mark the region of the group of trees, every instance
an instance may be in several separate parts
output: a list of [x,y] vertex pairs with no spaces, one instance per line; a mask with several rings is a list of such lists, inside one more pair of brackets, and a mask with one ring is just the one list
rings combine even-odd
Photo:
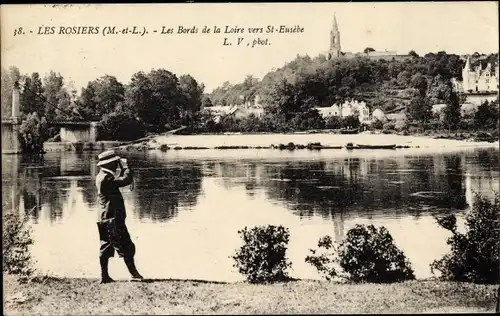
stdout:
[[37,72],[30,75],[21,75],[20,71],[17,67],[13,66],[6,70],[2,68],[1,79],[2,98],[1,105],[1,114],[3,118],[7,118],[11,116],[12,96],[12,91],[15,82],[22,82],[20,97],[20,107],[21,115],[24,116],[36,112],[39,117],[44,117],[48,120],[58,120],[67,118],[71,108],[70,106],[76,95],[76,90],[72,89],[72,84],[65,85],[63,76],[52,71],[42,78]]
[[43,142],[47,139],[55,135],[59,132],[57,128],[48,126],[46,122],[50,122],[67,119],[72,116],[71,111],[72,100],[76,97],[76,90],[72,89],[72,84],[65,85],[63,77],[59,74],[52,71],[42,78],[38,73],[27,74],[23,75],[17,67],[12,66],[7,70],[2,68],[1,77],[2,100],[1,101],[1,114],[3,119],[12,117],[12,92],[15,82],[21,82],[20,101],[20,111],[22,124],[20,128],[20,140],[23,151],[39,153],[43,148]]
[[191,75],[183,75],[179,77],[170,71],[163,69],[156,69],[148,73],[138,72],[133,75],[129,84],[124,85],[113,76],[107,75],[90,82],[83,88],[80,96],[74,104],[75,110],[85,120],[101,118],[101,129],[100,134],[102,138],[107,139],[130,140],[141,136],[147,133],[160,133],[183,125],[188,125],[198,113],[202,104],[204,85],[198,83]]
[[108,116],[129,116],[134,118],[149,132],[160,132],[185,124],[200,110],[204,86],[200,84],[190,75],[183,75],[178,77],[173,73],[165,69],[151,70],[149,73],[139,72],[133,75],[129,84],[123,85],[115,77],[107,75],[88,83],[87,87],[83,88],[81,95],[75,104],[78,112],[82,113],[85,119]]
[[140,72],[133,75],[129,84],[124,85],[113,76],[105,75],[88,83],[78,96],[71,84],[66,85],[62,76],[51,71],[42,79],[37,72],[30,75],[21,75],[18,68],[12,66],[8,71],[2,68],[2,118],[11,117],[12,89],[16,81],[21,82],[20,104],[21,118],[26,126],[21,129],[27,133],[21,136],[23,140],[32,139],[38,134],[37,144],[23,144],[24,150],[33,151],[29,148],[39,148],[42,142],[58,133],[57,128],[48,129],[43,135],[37,132],[47,122],[71,120],[78,121],[100,120],[102,124],[99,132],[101,139],[128,140],[142,136],[148,132],[157,133],[191,123],[199,112],[203,99],[204,85],[199,83],[190,75],[177,76],[173,73],[163,69],[153,70],[148,73]]

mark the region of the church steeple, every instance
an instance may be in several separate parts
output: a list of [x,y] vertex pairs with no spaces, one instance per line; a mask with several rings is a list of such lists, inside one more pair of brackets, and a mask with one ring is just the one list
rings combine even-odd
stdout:
[[334,12],[333,18],[333,22],[332,29],[330,32],[330,44],[329,57],[332,58],[340,57],[341,50],[340,39],[340,33],[339,31],[335,13]]
[[333,31],[338,33],[339,32],[338,30],[338,26],[335,13],[334,13],[333,17],[333,21],[332,30]]
[[471,70],[472,68],[471,69],[470,55],[468,55],[466,60],[466,64],[465,65],[464,70]]

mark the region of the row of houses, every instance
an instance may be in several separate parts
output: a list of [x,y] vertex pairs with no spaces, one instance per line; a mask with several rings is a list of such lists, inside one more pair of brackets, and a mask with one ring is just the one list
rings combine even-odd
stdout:
[[[332,116],[343,117],[354,115],[358,117],[360,123],[369,124],[371,120],[370,110],[364,101],[359,102],[359,101],[353,99],[340,104],[336,103],[329,107],[315,107],[323,118],[325,118]],[[239,119],[247,117],[252,114],[260,118],[264,113],[264,106],[258,102],[258,96],[253,103],[246,102],[248,103],[237,105],[229,105],[225,106],[217,105],[207,108],[206,108],[214,117],[216,122],[220,121],[221,118],[225,116],[230,116],[236,119]],[[373,113],[380,115],[381,109]]]
[[[353,99],[339,104],[336,103],[329,107],[315,107],[322,117],[326,118],[334,116],[338,117],[357,116],[361,124],[370,124],[377,120],[384,122],[391,122],[398,126],[405,124],[407,117],[403,109],[398,109],[394,110],[389,113],[385,113],[379,108],[375,108],[372,113],[364,101],[358,101]],[[230,116],[236,119],[241,119],[247,117],[252,114],[260,119],[264,113],[264,106],[259,103],[257,97],[254,103],[248,103],[237,105],[222,106],[218,105],[207,108],[214,117],[216,122],[219,122],[222,117],[226,116]],[[480,103],[475,103],[467,102],[461,105],[461,116],[473,114],[477,109]],[[434,115],[442,115],[444,109],[447,104],[437,104],[432,106],[432,111]]]
[[260,119],[264,113],[264,107],[261,105],[252,105],[245,104],[241,105],[230,105],[226,106],[218,105],[206,108],[213,116],[216,123],[218,123],[222,117],[229,116],[238,119],[246,118],[252,114]]

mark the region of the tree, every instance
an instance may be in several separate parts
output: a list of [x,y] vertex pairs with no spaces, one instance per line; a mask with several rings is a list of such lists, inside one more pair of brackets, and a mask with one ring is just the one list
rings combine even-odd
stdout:
[[100,123],[100,128],[99,135],[102,140],[114,140],[127,141],[136,139],[145,135],[145,128],[141,121],[136,118],[133,112],[124,105],[120,104],[117,107],[116,111],[104,115]]
[[427,92],[428,84],[427,80],[424,75],[421,74],[421,73],[417,73],[411,77],[411,86],[419,91],[421,97],[425,97]]
[[274,84],[266,97],[265,102],[268,106],[266,109],[268,112],[276,116],[282,116],[286,121],[292,118],[293,114],[299,112],[299,108],[295,98],[293,86],[284,78]]
[[492,104],[486,101],[480,105],[474,115],[474,124],[477,129],[483,129],[494,128],[498,121],[499,116],[498,111],[498,105]]
[[203,92],[202,87],[198,83],[192,76],[188,75],[182,75],[179,79],[179,83],[180,89],[185,99],[185,104],[183,109],[182,109],[185,114],[193,115],[200,110],[202,103],[202,98]]
[[458,125],[460,121],[461,113],[460,111],[461,109],[459,102],[459,98],[457,94],[458,93],[453,92],[450,95],[449,100],[448,100],[445,108],[444,109],[444,124],[448,125],[448,130],[455,129]]
[[411,74],[409,71],[405,70],[404,70],[397,75],[397,81],[401,88],[406,88],[408,87],[411,80]]
[[336,116],[328,116],[325,120],[325,127],[329,129],[340,129],[342,126],[342,121],[340,117]]
[[208,107],[212,107],[213,105],[211,98],[207,95],[204,95],[202,98],[202,108]]
[[353,115],[351,115],[344,117],[342,120],[342,127],[347,128],[359,128],[360,124],[359,118],[357,116]]
[[428,121],[432,114],[432,108],[430,104],[426,98],[421,96],[417,96],[419,97],[414,98],[407,107],[407,112],[412,120],[416,121],[422,124]]
[[[138,119],[144,122],[149,132],[161,132],[172,128],[177,127],[181,124],[182,112],[186,104],[186,96],[183,92],[177,76],[171,72],[164,69],[153,70],[148,74],[141,72],[134,74],[128,87],[125,98],[125,102],[129,109],[133,109],[137,113]],[[193,87],[195,82],[187,77],[184,80],[185,83],[191,82],[185,87]],[[189,91],[194,92],[192,88],[183,91]]]
[[36,111],[32,113],[29,113],[23,121],[20,128],[19,138],[23,152],[31,154],[38,154],[43,152],[43,142],[48,139],[47,126],[46,121],[44,117],[40,118]]
[[125,95],[125,103],[129,108],[134,110],[137,114],[138,119],[142,121],[147,125],[159,125],[158,121],[160,116],[159,111],[157,108],[158,104],[155,104],[153,98],[153,90],[151,81],[145,73],[141,71],[132,75],[131,81],[127,88]]
[[43,86],[42,81],[38,73],[36,72],[29,77],[25,76],[24,82],[24,86],[20,94],[20,104],[21,112],[26,114],[37,112],[40,118],[44,116],[44,107]]
[[80,97],[76,103],[76,112],[77,112],[86,119],[91,119],[94,117],[100,117],[113,112],[118,104],[124,101],[125,89],[122,83],[120,83],[114,76],[106,75],[88,83],[86,88],[83,89]]
[[413,50],[411,50],[408,54],[410,57],[415,58],[419,58],[419,55]]
[[367,47],[362,51],[366,54],[367,54],[371,52],[373,52],[376,50],[371,47]]
[[117,104],[124,101],[124,97],[125,91],[123,84],[118,81],[116,77],[108,75],[105,75],[95,81],[94,90],[94,96],[97,108],[97,115],[102,115],[110,113],[114,111]]
[[445,280],[467,282],[497,284],[500,280],[500,250],[500,194],[496,192],[493,201],[477,193],[474,197],[474,201],[471,210],[466,213],[465,220],[466,231],[462,233],[457,230],[457,219],[455,215],[449,215],[435,219],[439,225],[452,233],[447,243],[451,246],[450,252],[446,254],[440,259],[434,261],[431,265],[431,272],[439,271],[441,274],[440,278]]
[[45,116],[47,120],[51,121],[59,119],[67,118],[71,103],[70,96],[67,90],[64,86],[64,80],[62,76],[50,70],[50,73],[44,77],[43,82],[44,90],[43,94],[44,98],[44,102]]
[[244,96],[244,100],[245,102],[253,100],[255,96],[256,90],[259,83],[259,80],[251,75],[247,75],[244,80],[242,85],[243,85],[242,90]]
[[81,117],[84,119],[88,120],[97,115],[97,105],[95,99],[95,82],[89,82],[86,87],[82,88],[80,96],[75,102],[75,105],[73,111],[76,115],[72,118]]
[[182,93],[179,88],[179,82],[177,76],[171,72],[164,69],[159,69],[157,70],[152,70],[148,76],[150,79],[152,85],[153,97],[154,102],[158,104],[160,109],[159,113],[161,118],[160,125],[158,126],[159,130],[170,129],[176,127],[180,124],[180,113],[182,101]]

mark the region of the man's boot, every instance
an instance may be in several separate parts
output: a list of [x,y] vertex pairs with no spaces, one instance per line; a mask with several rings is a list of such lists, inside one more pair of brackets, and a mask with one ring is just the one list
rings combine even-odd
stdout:
[[108,266],[109,258],[100,257],[101,275],[101,282],[102,284],[107,283],[115,282],[109,275],[108,270]]
[[135,264],[133,256],[132,258],[124,258],[125,263],[132,277],[132,281],[140,281],[144,279],[142,275],[138,272],[136,267]]

